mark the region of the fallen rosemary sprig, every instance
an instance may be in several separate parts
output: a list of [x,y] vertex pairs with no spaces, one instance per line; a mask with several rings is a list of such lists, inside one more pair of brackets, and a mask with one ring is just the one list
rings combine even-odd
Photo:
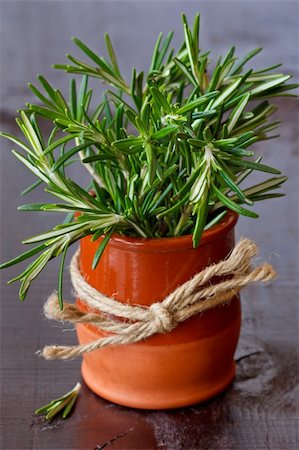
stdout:
[[81,384],[78,382],[73,389],[61,397],[53,400],[51,402],[35,411],[35,415],[45,415],[45,419],[50,421],[56,416],[60,413],[63,419],[67,418],[71,412],[75,404],[81,388]]

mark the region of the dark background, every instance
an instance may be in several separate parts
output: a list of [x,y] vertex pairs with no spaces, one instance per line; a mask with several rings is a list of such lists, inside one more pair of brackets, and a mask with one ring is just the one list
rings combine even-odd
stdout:
[[[263,449],[292,450],[298,447],[298,306],[298,100],[285,98],[276,101],[280,108],[278,116],[282,121],[279,139],[256,145],[257,152],[263,154],[265,162],[281,169],[290,178],[284,188],[287,198],[266,201],[256,205],[260,220],[240,218],[236,232],[237,236],[245,235],[257,241],[261,249],[261,257],[273,263],[279,274],[277,281],[268,287],[251,287],[243,292],[243,329],[237,354],[238,372],[236,380],[225,394],[203,405],[169,412],[152,412],[132,410],[116,406],[97,397],[84,387],[74,415],[65,422],[58,420],[49,425],[34,417],[32,411],[49,400],[64,393],[80,379],[80,361],[64,362],[45,362],[34,354],[47,343],[75,343],[73,330],[64,331],[42,317],[42,303],[57,285],[57,262],[53,261],[33,285],[25,303],[19,303],[16,284],[6,286],[6,281],[20,271],[19,266],[1,273],[1,389],[2,449],[73,449],[90,450],[105,445],[115,449],[223,449],[256,450]],[[132,66],[146,69],[158,32],[176,30],[174,43],[179,44],[183,38],[180,15],[183,10],[191,20],[198,10],[202,16],[201,48],[213,50],[214,60],[231,45],[236,44],[239,55],[258,46],[264,46],[264,52],[255,59],[257,67],[283,62],[285,72],[293,73],[298,82],[298,1],[176,1],[0,1],[1,22],[0,49],[0,90],[2,131],[17,133],[14,123],[15,111],[33,98],[25,84],[34,81],[36,73],[42,73],[66,93],[68,76],[49,67],[52,63],[65,62],[65,52],[75,52],[69,37],[75,35],[100,52],[104,47],[104,32],[109,32],[115,46],[124,75],[128,75]],[[24,199],[18,193],[35,179],[11,154],[11,143],[1,139],[1,262],[23,251],[20,241],[24,238],[51,228],[59,218],[54,215],[16,212],[17,205],[40,200],[43,194],[36,192]],[[65,291],[71,297],[70,285],[66,276]],[[84,185],[87,176],[74,173]],[[99,84],[94,84],[100,95],[102,91]]]

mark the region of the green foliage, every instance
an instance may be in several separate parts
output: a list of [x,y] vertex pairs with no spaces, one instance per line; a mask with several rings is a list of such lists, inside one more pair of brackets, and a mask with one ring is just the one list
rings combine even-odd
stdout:
[[[76,37],[73,41],[83,54],[83,61],[67,54],[70,63],[55,65],[55,68],[82,76],[80,86],[74,78],[70,80],[69,99],[65,97],[42,76],[38,76],[39,87],[28,85],[39,101],[29,105],[21,112],[17,122],[24,136],[24,141],[4,132],[0,134],[21,148],[22,154],[13,150],[15,157],[36,175],[37,181],[22,192],[23,196],[44,183],[45,191],[63,203],[23,205],[20,209],[30,211],[61,212],[67,215],[67,219],[52,230],[25,240],[25,244],[39,243],[36,247],[3,264],[2,269],[38,254],[37,258],[17,277],[10,281],[21,280],[20,299],[24,299],[31,283],[51,259],[60,255],[62,259],[59,274],[59,298],[62,306],[62,292],[63,270],[67,249],[82,237],[89,235],[95,240],[103,234],[107,235],[94,257],[93,268],[97,264],[112,233],[154,238],[192,234],[194,246],[198,245],[203,231],[224,218],[227,208],[255,219],[258,215],[249,209],[255,201],[282,195],[271,191],[280,187],[287,177],[278,176],[246,189],[240,188],[240,183],[254,170],[280,175],[279,171],[261,163],[254,150],[247,150],[256,142],[274,137],[268,134],[280,123],[269,119],[277,108],[268,101],[272,97],[287,95],[298,85],[287,83],[291,76],[273,72],[279,65],[259,70],[245,69],[246,63],[262,50],[257,48],[239,60],[233,47],[219,59],[214,70],[210,70],[210,52],[199,51],[199,15],[195,17],[193,30],[189,26],[186,18],[183,14],[184,42],[177,53],[171,48],[172,32],[165,39],[161,33],[156,43],[148,73],[138,72],[134,67],[130,83],[126,82],[121,73],[109,35],[105,36],[108,59],[97,55]],[[79,162],[90,172],[92,192],[85,190],[67,176],[67,166]],[[88,86],[88,77],[95,77],[110,86],[97,106],[91,109],[92,91]],[[48,139],[43,136],[38,123],[40,118],[47,119],[53,127]],[[75,220],[74,212],[81,213]]]
[[77,383],[75,387],[64,395],[58,398],[53,400],[48,404],[36,410],[35,413],[37,415],[44,415],[45,420],[51,421],[60,414],[64,420],[69,416],[73,409],[78,397],[81,388],[81,384]]

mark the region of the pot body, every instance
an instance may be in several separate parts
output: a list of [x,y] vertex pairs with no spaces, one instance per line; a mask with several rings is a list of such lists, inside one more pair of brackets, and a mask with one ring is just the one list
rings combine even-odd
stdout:
[[[233,358],[239,336],[241,319],[240,300],[237,296],[228,304],[191,318],[179,325],[169,333],[155,335],[142,342],[126,345],[108,347],[83,355],[82,374],[87,385],[96,393],[104,398],[119,404],[136,408],[155,409],[173,408],[190,405],[209,399],[224,390],[233,380],[235,373],[235,363]],[[83,238],[80,243],[80,268],[87,281],[99,291],[120,301],[132,304],[149,305],[160,300],[209,264],[217,262],[226,257],[234,245],[234,226],[237,220],[236,213],[229,212],[222,222],[204,233],[198,248],[193,249],[191,235],[175,238],[153,239],[131,238],[113,234],[96,269],[92,271],[91,264],[100,240],[91,243],[90,237]],[[79,324],[77,328],[78,340],[82,344],[95,340],[104,335],[100,330],[89,324]],[[86,305],[78,299],[79,308],[86,309]]]

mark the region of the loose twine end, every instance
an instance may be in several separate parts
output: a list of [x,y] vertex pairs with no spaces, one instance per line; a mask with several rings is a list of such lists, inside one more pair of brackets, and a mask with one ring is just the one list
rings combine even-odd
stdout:
[[[47,346],[40,352],[45,359],[72,359],[86,352],[90,352],[110,345],[131,344],[148,338],[157,333],[165,333],[171,331],[180,323],[191,317],[227,303],[233,299],[243,287],[256,282],[266,282],[276,278],[276,271],[269,263],[265,263],[253,269],[250,266],[252,258],[258,254],[258,246],[252,241],[246,238],[241,238],[227,259],[207,267],[167,296],[163,301],[154,303],[148,308],[126,304],[105,296],[88,284],[81,275],[78,265],[78,252],[73,256],[70,267],[72,282],[78,297],[85,302],[87,306],[96,312],[91,313],[79,310],[75,304],[65,303],[61,311],[56,293],[51,294],[44,307],[45,316],[49,319],[74,323],[91,323],[109,334],[97,340],[83,345],[69,346],[61,346],[53,345]],[[218,282],[211,283],[217,276]]]
[[260,281],[266,282],[271,281],[277,278],[277,273],[271,264],[267,263],[265,263],[261,266]]
[[70,303],[64,302],[64,306],[61,310],[59,303],[57,293],[53,292],[49,297],[46,302],[44,306],[44,311],[45,317],[52,320],[61,321],[61,322],[76,318],[81,318],[82,314],[75,305]]
[[[51,346],[47,346],[41,351],[41,355],[47,360],[60,359],[71,359],[69,358],[65,358],[66,351],[64,346],[60,346],[52,345]],[[68,347],[67,354],[69,354],[70,350],[73,347]]]

